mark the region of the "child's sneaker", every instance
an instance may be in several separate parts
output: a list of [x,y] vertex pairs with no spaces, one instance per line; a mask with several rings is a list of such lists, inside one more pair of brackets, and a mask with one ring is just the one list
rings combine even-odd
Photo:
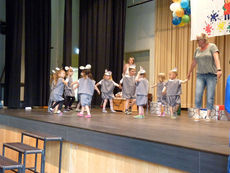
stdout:
[[132,114],[132,107],[129,107],[128,110],[129,114]]
[[171,114],[171,119],[176,119],[177,117],[177,112],[174,112],[172,116]]
[[91,115],[89,114],[84,117],[86,118],[91,118]]
[[206,116],[205,119],[205,121],[210,121],[210,119],[211,121],[210,116]]
[[129,113],[128,109],[126,109],[124,113],[128,115]]
[[137,119],[141,119],[144,118],[144,115],[135,115],[137,116],[132,116]]
[[81,110],[82,109],[76,108],[76,112],[80,112]]
[[51,112],[55,111],[54,110],[54,109],[50,107],[49,110]]
[[117,112],[115,110],[111,109],[111,112],[113,113]]
[[104,108],[102,111],[103,113],[107,113],[107,112]]
[[162,112],[161,115],[162,116],[164,117],[165,116],[165,112]]
[[197,113],[193,116],[194,120],[195,121],[199,121],[200,119],[200,117]]
[[80,112],[76,115],[80,117],[84,116],[83,113]]

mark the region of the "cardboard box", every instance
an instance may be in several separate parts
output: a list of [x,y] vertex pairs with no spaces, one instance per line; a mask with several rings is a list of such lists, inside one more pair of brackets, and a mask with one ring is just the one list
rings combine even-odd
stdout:
[[[126,99],[120,98],[114,98],[113,100],[113,104],[114,110],[119,111],[125,111],[125,103]],[[133,112],[137,111],[137,106],[135,103],[132,107],[132,111],[135,111]]]

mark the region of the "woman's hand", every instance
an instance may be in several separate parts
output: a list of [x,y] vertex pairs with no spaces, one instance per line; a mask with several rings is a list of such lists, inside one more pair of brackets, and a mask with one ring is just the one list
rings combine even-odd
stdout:
[[217,78],[219,79],[222,75],[222,71],[217,71]]
[[187,78],[187,80],[190,80],[191,74],[192,73],[188,73]]

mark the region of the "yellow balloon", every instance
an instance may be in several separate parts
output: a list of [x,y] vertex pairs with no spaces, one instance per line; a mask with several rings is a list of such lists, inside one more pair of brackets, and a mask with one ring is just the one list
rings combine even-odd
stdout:
[[181,27],[185,25],[185,23],[181,21],[181,23],[177,26]]
[[181,2],[181,0],[171,0],[174,2]]
[[177,12],[175,12],[178,17],[182,17],[184,14],[184,10],[181,8],[180,8],[175,11]]

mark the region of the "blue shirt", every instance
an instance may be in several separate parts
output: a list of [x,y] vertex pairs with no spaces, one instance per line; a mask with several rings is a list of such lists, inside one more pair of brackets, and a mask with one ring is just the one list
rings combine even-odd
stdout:
[[230,74],[227,79],[226,87],[225,98],[225,108],[228,113],[230,113]]

